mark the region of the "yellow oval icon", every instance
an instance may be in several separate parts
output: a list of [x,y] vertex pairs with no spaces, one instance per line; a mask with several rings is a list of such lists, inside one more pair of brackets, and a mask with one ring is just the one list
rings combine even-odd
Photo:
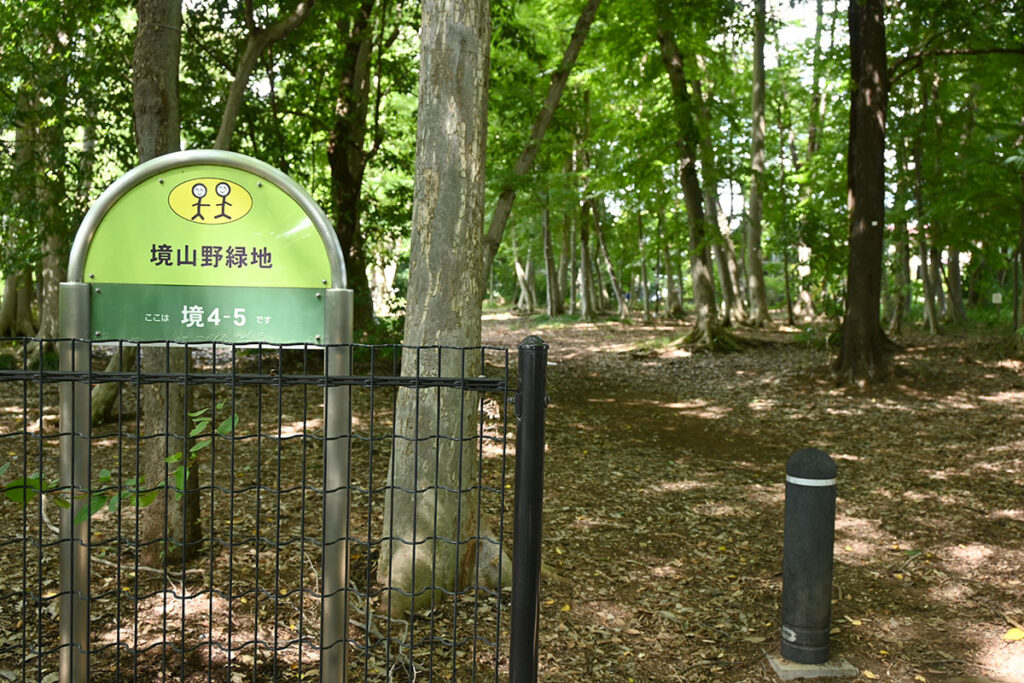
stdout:
[[168,197],[169,206],[175,214],[189,221],[205,225],[220,225],[235,221],[245,216],[252,209],[253,199],[249,192],[235,182],[216,178],[194,178],[181,183],[172,189]]

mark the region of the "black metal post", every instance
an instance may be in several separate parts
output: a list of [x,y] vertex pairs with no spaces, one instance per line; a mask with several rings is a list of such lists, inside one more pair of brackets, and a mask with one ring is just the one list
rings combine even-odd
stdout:
[[836,499],[837,467],[827,453],[817,449],[803,449],[793,454],[787,463],[786,476],[783,564],[781,654],[785,659],[802,664],[820,664],[829,660],[829,640]]
[[519,346],[519,388],[515,403],[517,422],[515,492],[512,602],[511,606],[510,683],[534,683],[538,676],[538,654],[543,488],[543,474],[545,439],[546,377],[548,345],[539,337],[531,335],[524,339]]

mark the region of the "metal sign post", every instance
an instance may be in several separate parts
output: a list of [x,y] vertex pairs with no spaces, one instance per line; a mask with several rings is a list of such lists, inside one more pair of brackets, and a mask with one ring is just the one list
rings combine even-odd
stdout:
[[[315,201],[289,177],[258,160],[227,151],[195,150],[162,156],[140,165],[112,184],[90,209],[77,232],[70,257],[68,282],[61,284],[61,370],[87,372],[91,365],[89,341],[163,341],[332,345],[325,352],[329,375],[348,374],[351,349],[341,346],[352,341],[352,300],[340,246],[331,225]],[[89,516],[74,524],[78,511],[88,504],[90,431],[89,380],[61,383],[61,487],[72,494],[72,508],[61,510],[61,682],[89,680]],[[327,386],[325,399],[324,524],[321,681],[345,681],[347,642],[350,395],[347,386]]]

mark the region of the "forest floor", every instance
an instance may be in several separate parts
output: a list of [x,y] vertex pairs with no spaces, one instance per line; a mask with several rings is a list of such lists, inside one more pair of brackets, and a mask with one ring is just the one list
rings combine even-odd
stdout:
[[[1011,356],[1006,338],[992,332],[950,332],[936,339],[913,333],[899,340],[894,380],[869,389],[835,387],[828,370],[832,354],[819,332],[782,327],[736,332],[751,344],[737,354],[694,353],[673,343],[690,331],[684,323],[563,322],[489,311],[484,321],[484,343],[514,347],[528,334],[539,334],[550,344],[540,651],[540,679],[552,682],[692,681],[726,683],[778,681],[765,656],[779,651],[785,464],[792,452],[812,446],[827,451],[839,466],[831,650],[860,669],[859,681],[1024,682],[1024,362]],[[315,542],[297,554],[284,542],[273,545],[242,540],[234,555],[218,550],[189,570],[189,589],[200,590],[214,575],[234,580],[232,604],[207,596],[189,615],[187,636],[217,635],[225,612],[240,632],[287,638],[293,629],[277,612],[315,624],[320,604],[307,594],[318,580]],[[285,481],[306,482],[320,470],[305,465],[305,440],[284,439],[277,423],[274,392],[268,387],[260,404],[239,397],[238,467],[223,461],[235,448],[218,450],[217,473],[232,476],[230,500],[218,489],[218,528],[225,523],[238,536],[301,523],[319,529],[319,504]],[[35,613],[39,643],[56,642],[56,546],[35,513],[15,514],[6,506],[0,516],[0,539],[19,539],[25,528],[41,539],[24,558],[21,543],[0,545],[0,654],[0,680],[17,680],[25,667],[52,681],[57,655],[21,662],[37,636],[21,620]],[[91,581],[99,592],[91,618],[116,624],[115,597],[139,595],[139,613],[169,614],[163,623],[127,623],[128,641],[154,639],[176,623],[167,605],[184,602],[125,555],[119,562],[92,565]],[[57,446],[56,386],[26,389],[16,382],[0,389],[0,457],[6,461],[24,447],[19,430],[40,422],[47,454]],[[300,386],[280,395],[288,430],[315,433],[318,411]],[[114,558],[121,535],[121,518],[100,510],[92,525],[97,552]],[[247,680],[243,667],[212,661],[199,667],[198,680]],[[243,449],[256,450],[255,433],[278,434],[281,457],[242,458]],[[120,450],[113,439],[97,439],[92,464],[115,469]],[[318,669],[300,645],[284,680],[297,680]],[[246,608],[247,587],[278,578],[285,586]],[[6,611],[26,582],[46,603]],[[46,405],[45,415],[19,413],[35,391]],[[260,475],[278,494],[247,499]],[[119,670],[97,667],[92,680],[120,680]],[[353,555],[353,577],[372,565],[370,557]],[[369,469],[382,482],[388,460],[378,458]],[[225,501],[238,499],[236,509],[257,511],[224,516]],[[212,458],[200,480],[213,479]],[[375,654],[364,659],[368,669],[379,665]],[[497,658],[502,681],[508,660]],[[250,555],[259,571],[251,582]],[[150,647],[138,663],[160,652]],[[497,610],[506,629],[508,612]]]
[[669,343],[689,331],[683,324],[561,323],[492,312],[485,320],[485,342],[515,346],[527,334],[539,334],[550,344],[545,489],[540,673],[544,681],[777,681],[765,655],[779,652],[785,460],[795,451],[810,446],[830,452],[839,471],[832,612],[832,651],[860,669],[859,681],[1024,681],[1024,542],[1024,363],[1009,356],[1006,339],[982,333],[949,334],[936,338],[913,334],[899,340],[894,380],[871,389],[837,388],[828,373],[831,351],[799,330],[739,331],[741,337],[758,343],[739,354],[692,354]]

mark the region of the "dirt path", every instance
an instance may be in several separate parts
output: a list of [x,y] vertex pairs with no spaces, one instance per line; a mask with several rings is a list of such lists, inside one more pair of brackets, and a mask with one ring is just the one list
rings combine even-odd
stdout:
[[775,681],[764,654],[778,651],[785,461],[793,451],[812,445],[830,452],[840,468],[833,612],[832,649],[862,670],[860,680],[941,681],[965,675],[1024,682],[1024,641],[1007,642],[1024,618],[1021,590],[1024,462],[1024,370],[1019,362],[1004,360],[996,340],[966,338],[907,345],[899,357],[901,370],[895,382],[868,393],[833,388],[827,376],[828,351],[802,343],[794,332],[758,333],[763,344],[738,355],[691,355],[663,344],[685,328],[604,322],[590,325],[531,327],[527,321],[494,315],[485,325],[486,341],[514,345],[528,333],[538,333],[551,344],[544,556],[548,566],[542,610],[542,679],[553,681]]

